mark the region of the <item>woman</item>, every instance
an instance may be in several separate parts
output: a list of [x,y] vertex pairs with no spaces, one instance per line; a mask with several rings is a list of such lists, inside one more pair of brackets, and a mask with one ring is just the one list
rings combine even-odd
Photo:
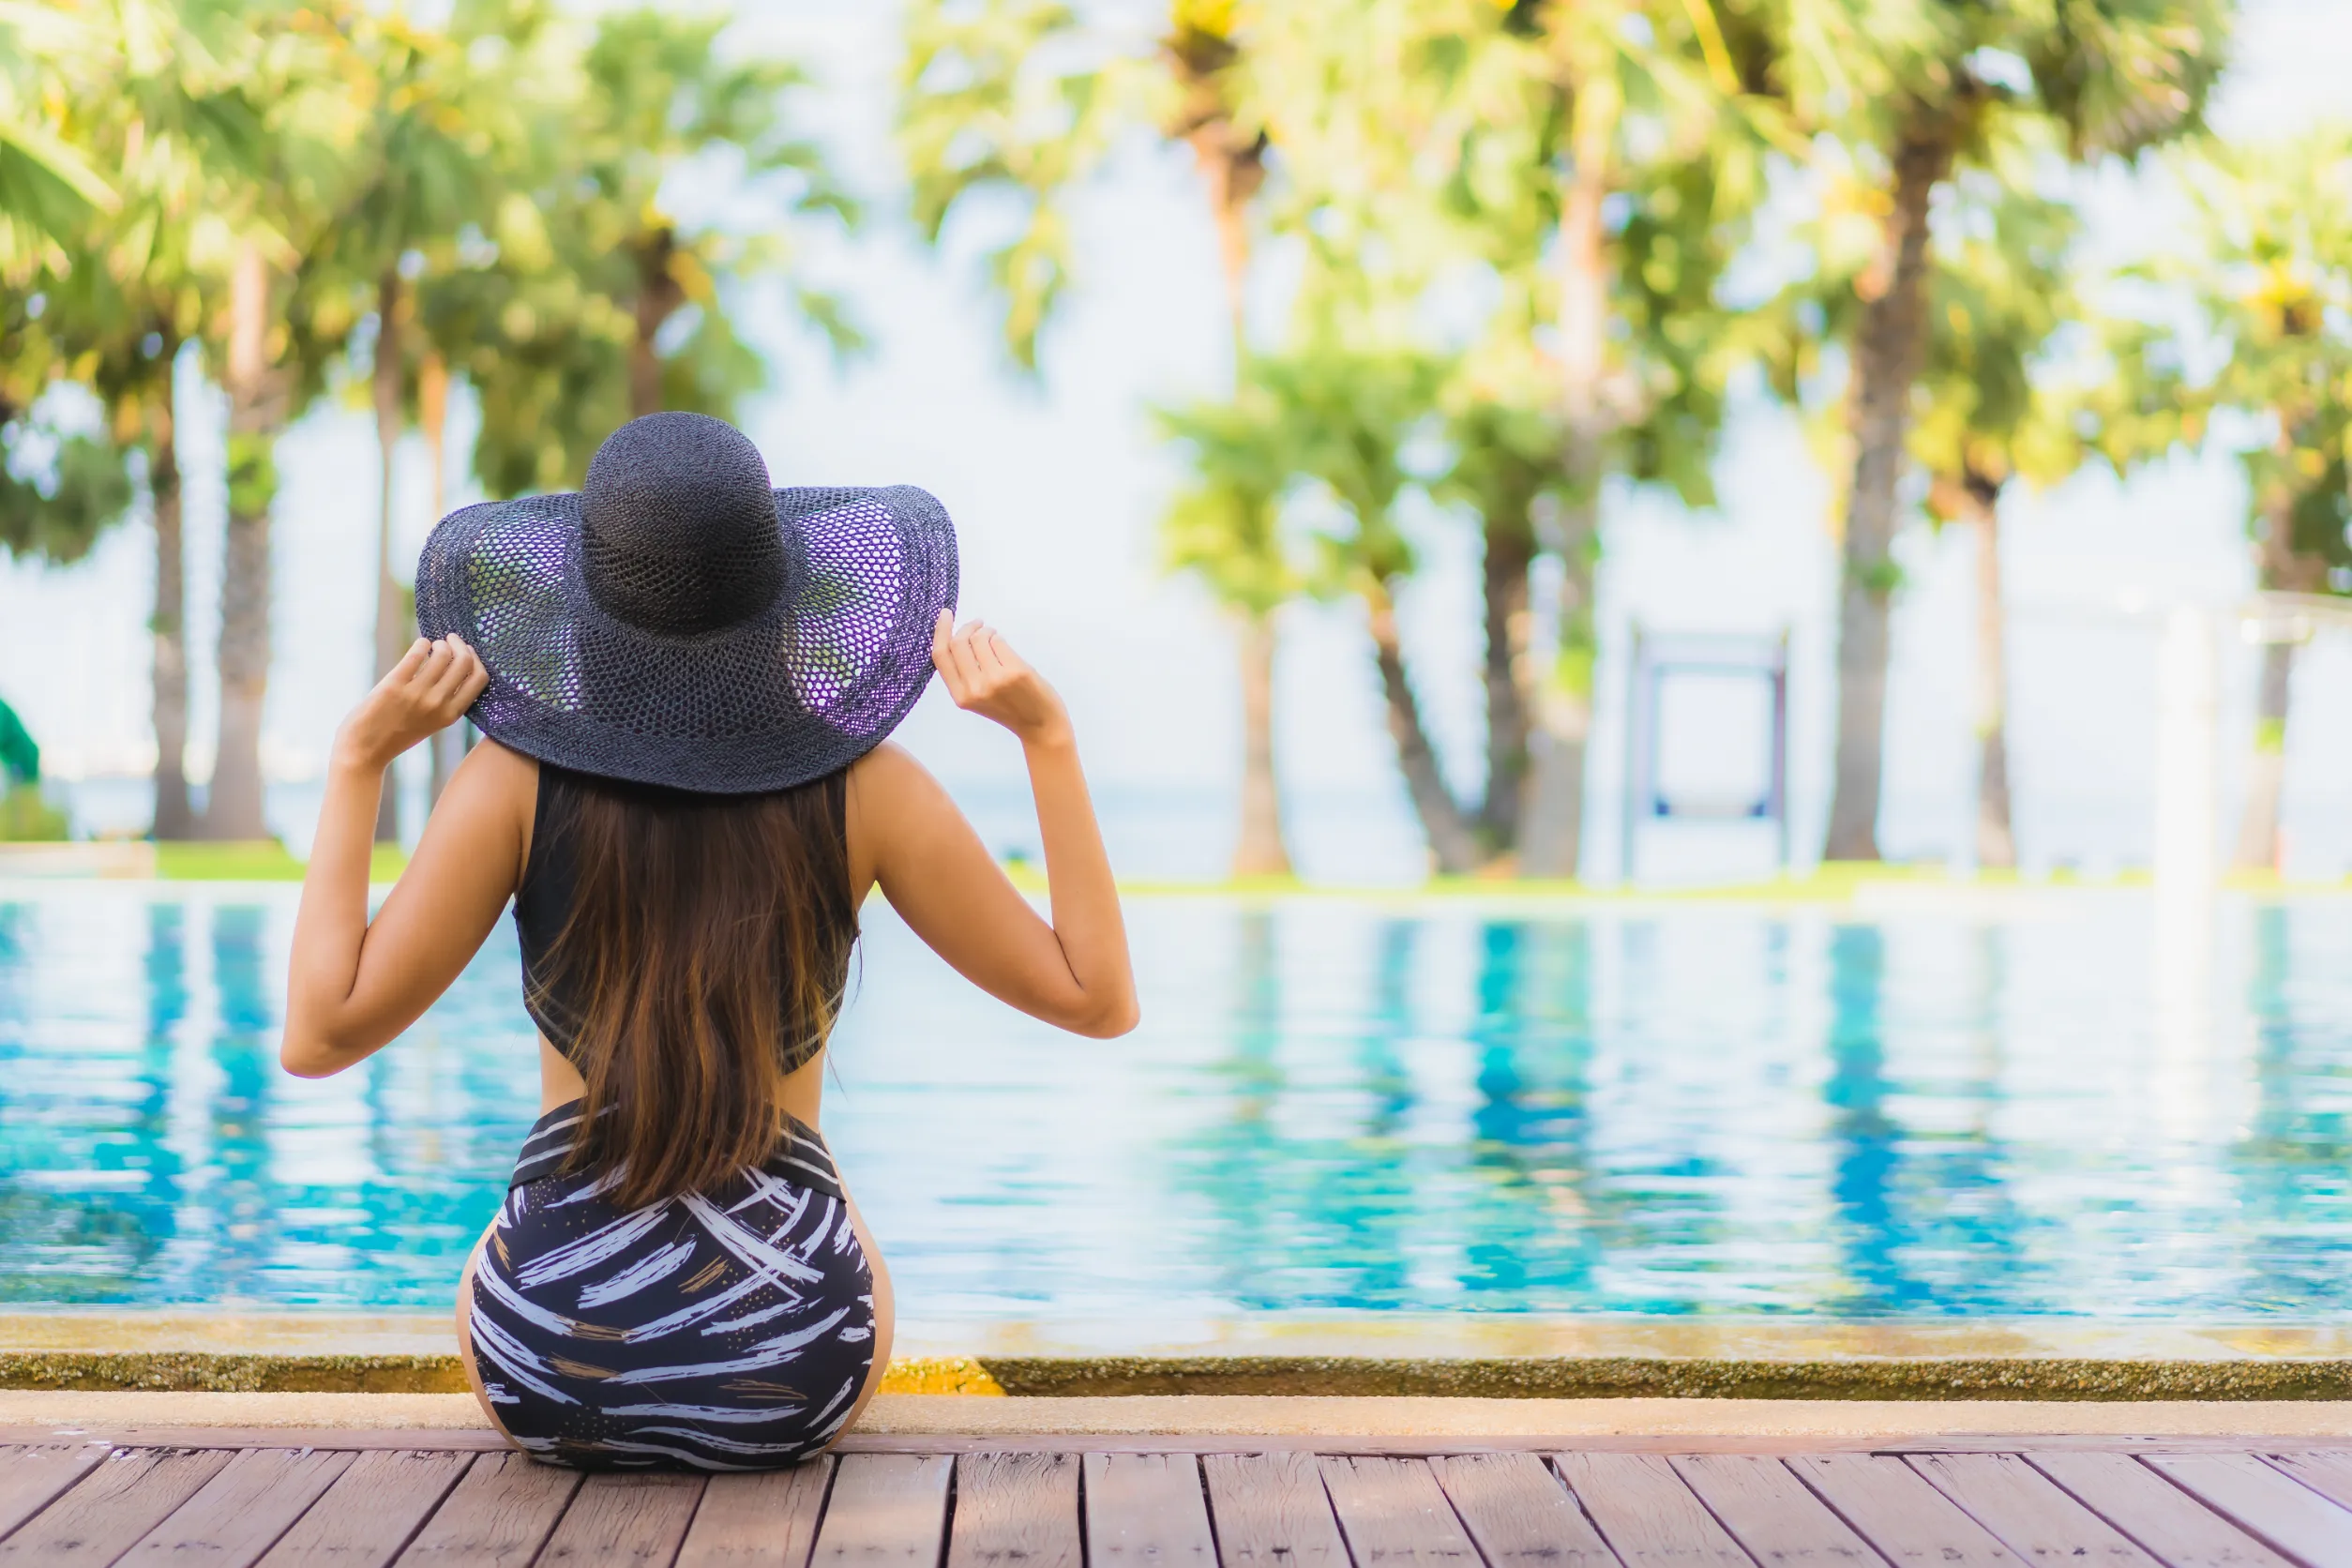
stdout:
[[[522,1146],[506,1199],[460,1278],[456,1323],[469,1380],[493,1423],[518,1445],[550,1463],[761,1468],[806,1458],[837,1438],[872,1395],[887,1363],[893,1317],[888,1274],[818,1132],[826,1035],[843,997],[859,905],[877,885],[915,933],[979,987],[1039,1018],[1096,1038],[1125,1033],[1138,1017],[1119,906],[1063,702],[992,629],[951,622],[957,578],[953,527],[932,498],[913,490],[774,490],[756,447],[719,420],[671,413],[631,421],[598,449],[581,492],[464,508],[437,526],[418,568],[419,641],[339,728],[294,932],[281,1059],[289,1072],[317,1078],[351,1068],[400,1033],[459,975],[511,899],[523,955],[524,1003],[539,1031],[543,1115]],[[942,789],[887,737],[937,670],[957,703],[1009,729],[1024,746],[1051,882],[1050,925],[1012,888]],[[387,765],[464,713],[487,736],[450,778],[406,873],[369,920],[369,848]]]

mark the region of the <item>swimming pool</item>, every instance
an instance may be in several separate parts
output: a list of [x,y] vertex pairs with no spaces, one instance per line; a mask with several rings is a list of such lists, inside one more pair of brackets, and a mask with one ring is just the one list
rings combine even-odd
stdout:
[[[1868,1317],[2330,1318],[2351,1306],[2352,899],[2224,903],[2209,938],[2162,948],[2148,900],[2134,893],[2058,892],[1852,908],[1144,897],[1130,906],[1147,1021],[1128,1039],[1093,1043],[1037,1027],[962,985],[876,904],[827,1098],[827,1130],[890,1260],[910,1321],[1051,1319],[1117,1323],[1364,1310]],[[535,1067],[509,926],[411,1034],[354,1073],[311,1084],[278,1073],[274,1035],[294,889],[21,882],[0,890],[0,1304],[441,1310],[536,1107]]]

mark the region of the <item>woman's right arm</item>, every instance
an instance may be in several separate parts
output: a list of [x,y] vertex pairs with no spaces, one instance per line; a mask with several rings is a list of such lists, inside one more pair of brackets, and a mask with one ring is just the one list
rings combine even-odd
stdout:
[[1112,1037],[1134,1029],[1139,1015],[1116,887],[1091,805],[1069,718],[1057,694],[993,631],[976,623],[956,631],[943,611],[934,641],[934,661],[957,705],[1001,723],[1021,741],[1036,805],[1049,888],[1050,924],[1015,889],[942,788],[902,748],[886,743],[850,773],[849,809],[852,866],[861,894],[869,875],[912,929],[962,974],[1003,1002],[1060,1027],[1094,1037]]
[[280,1060],[286,1070],[302,1077],[327,1077],[364,1060],[408,1027],[453,982],[488,935],[518,880],[535,788],[535,765],[492,743],[475,748],[460,764],[430,815],[412,862],[371,919],[367,906],[369,851],[384,772],[403,750],[456,720],[485,686],[488,675],[475,653],[453,637],[441,643],[419,641],[343,723],[331,754],[326,789],[294,930]]

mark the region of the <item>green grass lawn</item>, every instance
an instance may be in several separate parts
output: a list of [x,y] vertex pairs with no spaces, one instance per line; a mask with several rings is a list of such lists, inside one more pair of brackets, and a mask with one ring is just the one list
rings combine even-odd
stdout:
[[[158,844],[158,874],[167,881],[299,882],[304,874],[305,865],[276,840],[251,842],[169,842]],[[377,847],[371,855],[370,881],[388,882],[396,879],[406,865],[406,855],[395,847]]]
[[[1982,873],[1972,879],[1952,876],[1943,866],[1831,862],[1801,876],[1736,883],[1666,889],[1587,884],[1568,880],[1515,880],[1502,877],[1434,878],[1417,887],[1367,887],[1306,882],[1294,878],[1220,879],[1197,881],[1133,880],[1121,882],[1127,895],[1189,897],[1418,897],[1438,898],[1551,897],[1590,899],[1763,900],[1833,904],[1848,901],[1866,887],[1894,884],[1921,888],[1976,889],[2147,885],[2145,870],[2093,880],[2061,870],[2033,881],[2013,871]],[[158,843],[158,875],[174,881],[299,882],[305,866],[277,841],[232,843]],[[2271,873],[2235,872],[2224,879],[2225,887],[2244,892],[2343,891],[2352,881],[2290,883]],[[391,882],[406,867],[406,855],[396,848],[378,847],[371,857],[370,881]],[[1048,886],[1040,866],[1019,859],[1007,865],[1007,874],[1023,892],[1044,893]]]

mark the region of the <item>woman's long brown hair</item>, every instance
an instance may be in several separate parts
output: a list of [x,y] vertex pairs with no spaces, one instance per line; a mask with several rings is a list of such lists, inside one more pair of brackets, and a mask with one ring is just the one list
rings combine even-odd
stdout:
[[707,796],[580,778],[566,830],[577,880],[571,913],[550,952],[550,977],[580,1014],[571,1054],[587,1085],[571,1167],[599,1171],[611,1201],[627,1210],[718,1186],[771,1153],[778,1135],[784,1060],[824,1039],[838,1006],[854,931],[840,818],[842,781],[838,777],[759,796]]

